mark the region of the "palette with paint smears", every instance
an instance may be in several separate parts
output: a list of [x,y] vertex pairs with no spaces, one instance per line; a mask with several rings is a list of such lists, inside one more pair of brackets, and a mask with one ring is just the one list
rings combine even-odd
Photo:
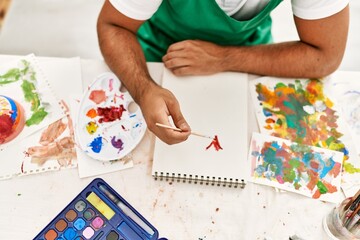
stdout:
[[147,127],[139,106],[135,102],[116,76],[110,72],[99,75],[95,80],[88,88],[83,97],[80,105],[76,127],[77,140],[82,150],[92,158],[103,161],[107,161],[119,159],[125,156],[134,149],[143,137]]
[[109,240],[158,240],[158,231],[139,213],[124,199],[103,180],[100,178],[95,179],[56,216],[33,240],[68,240],[72,239]]

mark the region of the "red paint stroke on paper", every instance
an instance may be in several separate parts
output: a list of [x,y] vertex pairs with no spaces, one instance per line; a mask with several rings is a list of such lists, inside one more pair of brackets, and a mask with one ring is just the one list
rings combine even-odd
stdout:
[[115,106],[107,107],[103,107],[105,108],[100,107],[97,109],[97,113],[101,118],[99,119],[99,123],[108,122],[112,122],[119,119],[120,120],[124,111],[126,111],[126,110],[122,104],[118,107],[113,107]]
[[206,150],[210,148],[212,146],[214,146],[215,150],[218,151],[221,149],[222,151],[223,149],[220,145],[218,138],[218,137],[216,134],[212,141],[206,148]]
[[106,100],[106,96],[105,91],[101,90],[93,90],[90,94],[89,99],[96,103],[97,104],[98,104],[105,101]]

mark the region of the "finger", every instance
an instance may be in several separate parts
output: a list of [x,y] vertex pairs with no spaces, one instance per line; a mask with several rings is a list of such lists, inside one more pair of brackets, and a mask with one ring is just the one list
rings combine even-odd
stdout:
[[176,127],[180,128],[182,131],[188,135],[190,134],[191,130],[190,126],[189,126],[181,112],[180,107],[178,103],[175,103],[171,106],[169,106],[169,112]]
[[180,67],[171,69],[172,73],[177,76],[184,76],[195,75],[196,73],[192,67],[188,66],[182,66],[184,67]]
[[162,62],[165,62],[172,59],[179,58],[187,58],[189,54],[185,51],[183,50],[179,50],[177,51],[173,51],[169,52],[163,56],[162,60],[164,61]]
[[183,43],[186,41],[180,41],[182,42],[177,42],[170,45],[167,50],[167,53],[174,51],[184,50],[183,49],[185,48],[185,44]]
[[188,66],[192,64],[192,61],[190,59],[182,58],[175,58],[164,62],[164,66],[169,69],[180,68],[180,67],[184,67]]

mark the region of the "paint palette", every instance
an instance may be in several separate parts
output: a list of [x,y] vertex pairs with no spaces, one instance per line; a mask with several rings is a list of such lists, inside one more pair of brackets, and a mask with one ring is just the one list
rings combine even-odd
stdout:
[[54,240],[85,239],[98,240],[102,239],[107,240],[158,240],[158,231],[152,225],[101,178],[95,179],[67,206],[33,239],[36,240]]
[[98,76],[92,84],[88,88],[81,101],[77,119],[76,130],[77,140],[82,150],[88,154],[92,158],[103,161],[107,161],[119,159],[125,156],[134,149],[143,137],[147,127],[139,106],[134,101],[128,92],[122,85],[119,79],[113,73],[109,72]]

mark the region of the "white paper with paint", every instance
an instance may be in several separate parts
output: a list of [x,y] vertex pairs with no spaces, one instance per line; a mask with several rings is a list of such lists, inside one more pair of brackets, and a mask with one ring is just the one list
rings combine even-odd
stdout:
[[217,135],[222,150],[216,151],[212,146],[206,150],[212,140],[210,139],[191,135],[185,142],[173,145],[168,145],[157,138],[155,144],[154,155],[154,159],[152,171],[153,176],[167,177],[170,179],[179,177],[183,179],[203,181],[207,183],[214,183],[219,182],[223,184],[240,182],[247,179],[248,175],[247,166],[248,136],[247,108],[248,98],[248,85],[247,74],[230,72],[220,73],[209,76],[199,76],[177,77],[165,68],[162,81],[162,86],[170,90],[176,96],[183,114],[193,131],[212,136]]
[[[20,176],[41,173],[47,171],[51,171],[77,167],[77,161],[74,147],[68,144],[63,146],[61,153],[53,154],[48,153],[53,152],[46,148],[49,144],[54,147],[56,142],[69,138],[73,140],[72,132],[74,131],[67,117],[60,119],[66,127],[60,135],[46,146],[39,143],[42,133],[46,131],[47,126],[17,142],[17,144],[10,145],[0,153],[0,159],[3,159],[0,163],[0,179],[6,179],[15,176]],[[38,57],[39,65],[48,79],[49,84],[55,93],[60,93],[56,96],[65,101],[69,105],[68,97],[72,94],[81,94],[82,90],[81,67],[79,58],[54,58]],[[30,147],[38,148],[41,157],[34,157],[28,153]],[[4,59],[0,58],[0,64],[4,61],[8,62],[9,56]],[[15,61],[22,58],[18,56],[10,57]],[[68,87],[71,83],[71,88]]]

